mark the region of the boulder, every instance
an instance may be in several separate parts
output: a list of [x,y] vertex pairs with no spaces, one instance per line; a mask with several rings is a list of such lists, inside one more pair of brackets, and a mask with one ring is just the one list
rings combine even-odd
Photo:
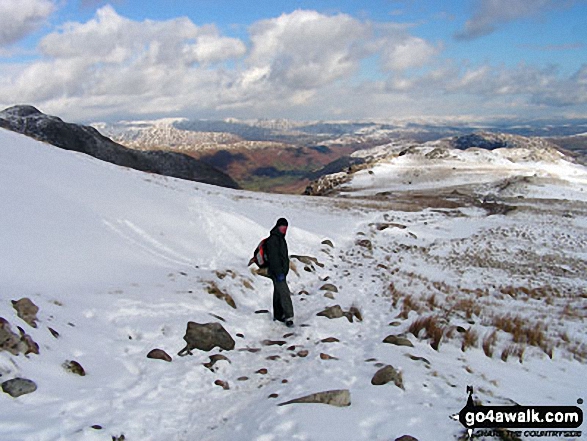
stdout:
[[344,313],[340,305],[336,305],[329,307],[322,311],[318,313],[317,312],[317,316],[323,316],[332,319],[340,318],[344,316]]
[[15,302],[13,299],[12,303],[14,308],[17,312],[18,317],[34,328],[38,327],[37,326],[36,321],[38,320],[36,315],[39,309],[29,298],[23,298]]
[[321,392],[312,394],[282,403],[278,406],[301,403],[310,403],[325,404],[338,407],[345,407],[351,405],[351,400],[350,391],[346,389],[341,390],[334,390]]
[[222,361],[226,361],[229,363],[231,363],[229,359],[225,356],[221,354],[216,354],[209,357],[210,361],[207,363],[202,364],[207,368],[214,372],[215,371],[214,366],[217,362]]
[[418,441],[417,439],[409,435],[404,435],[400,437],[395,439],[395,441]]
[[37,390],[37,385],[31,380],[20,378],[16,378],[2,383],[2,391],[16,398],[23,395],[32,393]]
[[147,358],[154,359],[162,360],[167,362],[171,362],[172,360],[171,356],[164,351],[165,350],[157,349],[153,349],[147,354]]
[[378,370],[371,380],[371,384],[376,385],[384,385],[392,381],[398,388],[404,389],[402,376],[400,372],[396,371],[397,370],[390,365],[388,365]]
[[190,353],[194,349],[199,349],[207,352],[216,347],[226,350],[232,350],[235,346],[235,341],[220,323],[214,323],[200,324],[192,321],[188,322],[185,336],[183,337],[187,344],[177,355],[183,356]]
[[394,335],[388,335],[383,341],[384,343],[393,344],[391,345],[401,346],[414,347],[412,343],[408,338],[400,336]]
[[20,350],[26,355],[31,353],[38,354],[40,353],[39,349],[39,345],[32,339],[32,337],[25,333],[21,327],[17,327],[20,333]]

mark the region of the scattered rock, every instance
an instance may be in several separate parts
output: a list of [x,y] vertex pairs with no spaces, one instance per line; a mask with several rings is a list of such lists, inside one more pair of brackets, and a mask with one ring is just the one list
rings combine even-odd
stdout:
[[334,248],[334,245],[332,241],[327,239],[323,241],[322,240],[321,244],[324,245],[328,246],[332,248]]
[[389,322],[389,326],[396,327],[400,326],[402,323],[399,321],[394,321],[390,323]]
[[171,356],[164,351],[165,350],[157,349],[153,349],[147,354],[147,358],[153,359],[157,359],[162,360],[167,362],[171,362],[172,360]]
[[242,376],[242,377],[237,378],[237,381],[246,381],[250,379],[246,376]]
[[334,357],[324,353],[320,353],[320,359],[323,360],[338,360],[338,358]]
[[252,353],[257,353],[261,351],[261,349],[259,348],[252,348],[246,347],[248,348],[242,348],[238,350],[240,351],[244,351]]
[[261,343],[265,346],[272,346],[276,345],[281,346],[285,345],[287,343],[286,341],[268,340],[263,340]]
[[328,291],[336,293],[338,293],[338,288],[334,285],[330,283],[326,283],[319,289],[322,291]]
[[316,393],[278,404],[281,406],[300,403],[310,403],[325,404],[338,407],[345,407],[351,405],[351,400],[350,391],[346,389],[341,390],[334,390]]
[[270,394],[268,398],[273,399],[274,399],[279,397],[279,394],[275,393],[271,393],[273,394]]
[[309,355],[309,351],[307,350],[302,350],[297,353],[297,356],[304,358],[308,356]]
[[288,334],[284,334],[283,338],[287,338],[291,337],[295,335],[295,333],[286,333]]
[[233,299],[229,294],[224,292],[219,288],[215,282],[209,282],[207,289],[208,293],[213,295],[217,298],[221,300],[223,300],[230,306],[235,309],[237,308],[237,307]]
[[361,247],[366,248],[370,251],[374,250],[373,249],[373,246],[371,241],[367,239],[363,239],[361,240],[357,240],[355,243],[356,245]]
[[237,333],[236,336],[240,338],[243,338],[244,340],[245,336],[241,333]]
[[319,262],[315,257],[307,256],[295,255],[291,255],[290,257],[291,259],[295,259],[306,265],[307,265],[311,266],[316,265],[321,268],[324,268],[325,265]]
[[353,306],[348,311],[344,313],[345,317],[349,320],[349,322],[353,323],[353,318],[357,318],[358,321],[362,321],[363,319],[362,315],[360,311],[357,307]]
[[383,343],[386,343],[398,346],[401,346],[414,347],[413,343],[407,338],[405,337],[394,335],[388,335],[383,341]]
[[270,311],[265,309],[261,310],[259,310],[255,311],[255,314],[270,314]]
[[334,337],[327,337],[329,338],[322,339],[321,342],[324,343],[333,343],[340,342],[340,340]]
[[344,313],[340,305],[336,305],[329,307],[322,311],[318,313],[317,312],[317,316],[324,316],[330,319],[334,319],[343,317]]
[[20,378],[15,378],[2,383],[2,391],[16,398],[23,395],[32,393],[37,390],[37,385],[31,380]]
[[18,335],[12,332],[10,325],[5,319],[0,317],[0,350],[6,350],[14,355],[18,355],[20,351],[20,339]]
[[333,293],[329,291],[324,294],[324,297],[328,298],[332,300],[335,300],[335,297]]
[[55,330],[49,327],[48,328],[48,329],[54,338],[59,338],[60,336],[60,334]]
[[12,303],[14,308],[17,312],[18,317],[34,328],[38,328],[36,322],[38,319],[36,315],[39,309],[29,298],[23,298],[15,302],[13,299]]
[[278,355],[274,355],[266,357],[267,360],[274,361],[279,360],[281,357]]
[[257,374],[263,375],[267,375],[268,374],[268,370],[266,368],[262,368],[255,372]]
[[124,434],[119,435],[121,436],[112,436],[112,441],[125,441],[126,439]]
[[209,357],[210,361],[208,363],[204,363],[203,366],[213,371],[214,371],[213,366],[219,361],[226,361],[230,363],[230,360],[225,356],[221,354],[216,354]]
[[84,369],[79,362],[78,362],[74,360],[69,361],[69,360],[62,365],[64,369],[65,369],[74,374],[81,376],[85,376],[86,374]]
[[101,430],[104,428],[100,425],[92,425],[91,428],[95,430]]
[[418,441],[417,439],[409,435],[404,435],[400,437],[395,439],[395,441]]
[[216,347],[227,350],[232,350],[235,346],[235,341],[222,325],[218,323],[199,324],[191,321],[187,325],[187,329],[184,338],[187,344],[185,348],[180,351],[178,355],[183,356],[187,354],[191,354],[191,350],[196,349],[205,351],[209,351]]
[[228,382],[220,380],[217,380],[213,383],[216,385],[221,386],[224,390],[228,390],[230,389],[229,384]]
[[402,376],[400,372],[396,371],[397,370],[390,365],[387,365],[376,372],[374,376],[371,381],[371,384],[376,385],[384,385],[392,381],[398,388],[404,389]]
[[430,361],[423,357],[416,356],[412,355],[408,355],[411,360],[416,361],[421,361],[429,365],[431,364]]
[[20,349],[26,356],[30,353],[39,354],[39,346],[32,338],[32,337],[25,333],[21,327],[17,327],[20,333]]

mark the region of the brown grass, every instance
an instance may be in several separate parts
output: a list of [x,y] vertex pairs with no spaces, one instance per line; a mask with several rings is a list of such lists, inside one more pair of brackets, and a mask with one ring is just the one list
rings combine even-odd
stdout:
[[497,331],[494,330],[483,339],[482,346],[484,352],[487,357],[492,358],[495,345],[497,342]]
[[438,350],[446,329],[446,326],[439,323],[438,317],[434,316],[429,316],[425,317],[421,317],[413,321],[407,331],[411,333],[417,338],[420,338],[421,331],[425,329],[425,333],[424,337],[430,339],[430,344],[433,349]]
[[469,348],[476,347],[478,342],[479,336],[477,332],[474,329],[470,328],[463,333],[463,338],[461,346],[461,349],[464,353],[468,347]]

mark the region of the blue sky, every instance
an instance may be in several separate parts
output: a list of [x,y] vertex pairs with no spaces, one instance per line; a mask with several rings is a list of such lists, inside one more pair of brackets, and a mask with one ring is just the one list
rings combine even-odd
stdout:
[[0,106],[5,107],[18,103],[33,104],[45,112],[80,122],[186,116],[192,118],[290,118],[303,120],[326,119],[408,119],[431,118],[483,120],[500,117],[538,118],[587,116],[587,0],[575,0],[367,1],[276,1],[196,0],[192,1],[82,0],[0,0]]

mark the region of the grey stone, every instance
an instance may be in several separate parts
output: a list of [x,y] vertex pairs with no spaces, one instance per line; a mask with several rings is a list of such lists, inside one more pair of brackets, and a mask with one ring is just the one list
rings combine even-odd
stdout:
[[402,376],[400,372],[396,371],[395,367],[388,365],[378,370],[372,379],[370,384],[377,385],[384,385],[392,381],[398,388],[404,389]]
[[340,318],[344,316],[344,313],[340,305],[336,305],[329,307],[322,311],[318,313],[317,312],[317,316],[323,316],[332,319]]
[[23,395],[32,393],[37,390],[37,385],[31,380],[20,378],[15,378],[2,383],[2,391],[16,398]]
[[346,407],[351,405],[351,398],[350,391],[346,389],[341,390],[334,390],[316,393],[278,404],[280,406],[301,403],[310,403],[325,404],[338,407]]
[[400,437],[395,439],[395,441],[418,441],[417,439],[409,435],[404,435]]
[[400,336],[392,335],[388,335],[383,341],[384,343],[393,344],[391,345],[401,346],[414,347],[412,343],[408,338]]
[[36,321],[38,320],[36,315],[39,309],[29,298],[23,298],[15,302],[13,299],[12,303],[14,308],[17,312],[18,317],[34,328],[38,327],[37,326]]
[[227,350],[232,350],[235,346],[235,341],[220,323],[213,323],[201,324],[189,321],[187,325],[187,329],[184,338],[187,344],[185,348],[180,351],[178,355],[182,356],[187,354],[191,354],[191,350],[196,349],[202,350],[207,352],[216,347]]
[[338,288],[334,285],[330,283],[325,283],[320,289],[320,290],[325,291],[329,291],[331,292],[338,293]]

